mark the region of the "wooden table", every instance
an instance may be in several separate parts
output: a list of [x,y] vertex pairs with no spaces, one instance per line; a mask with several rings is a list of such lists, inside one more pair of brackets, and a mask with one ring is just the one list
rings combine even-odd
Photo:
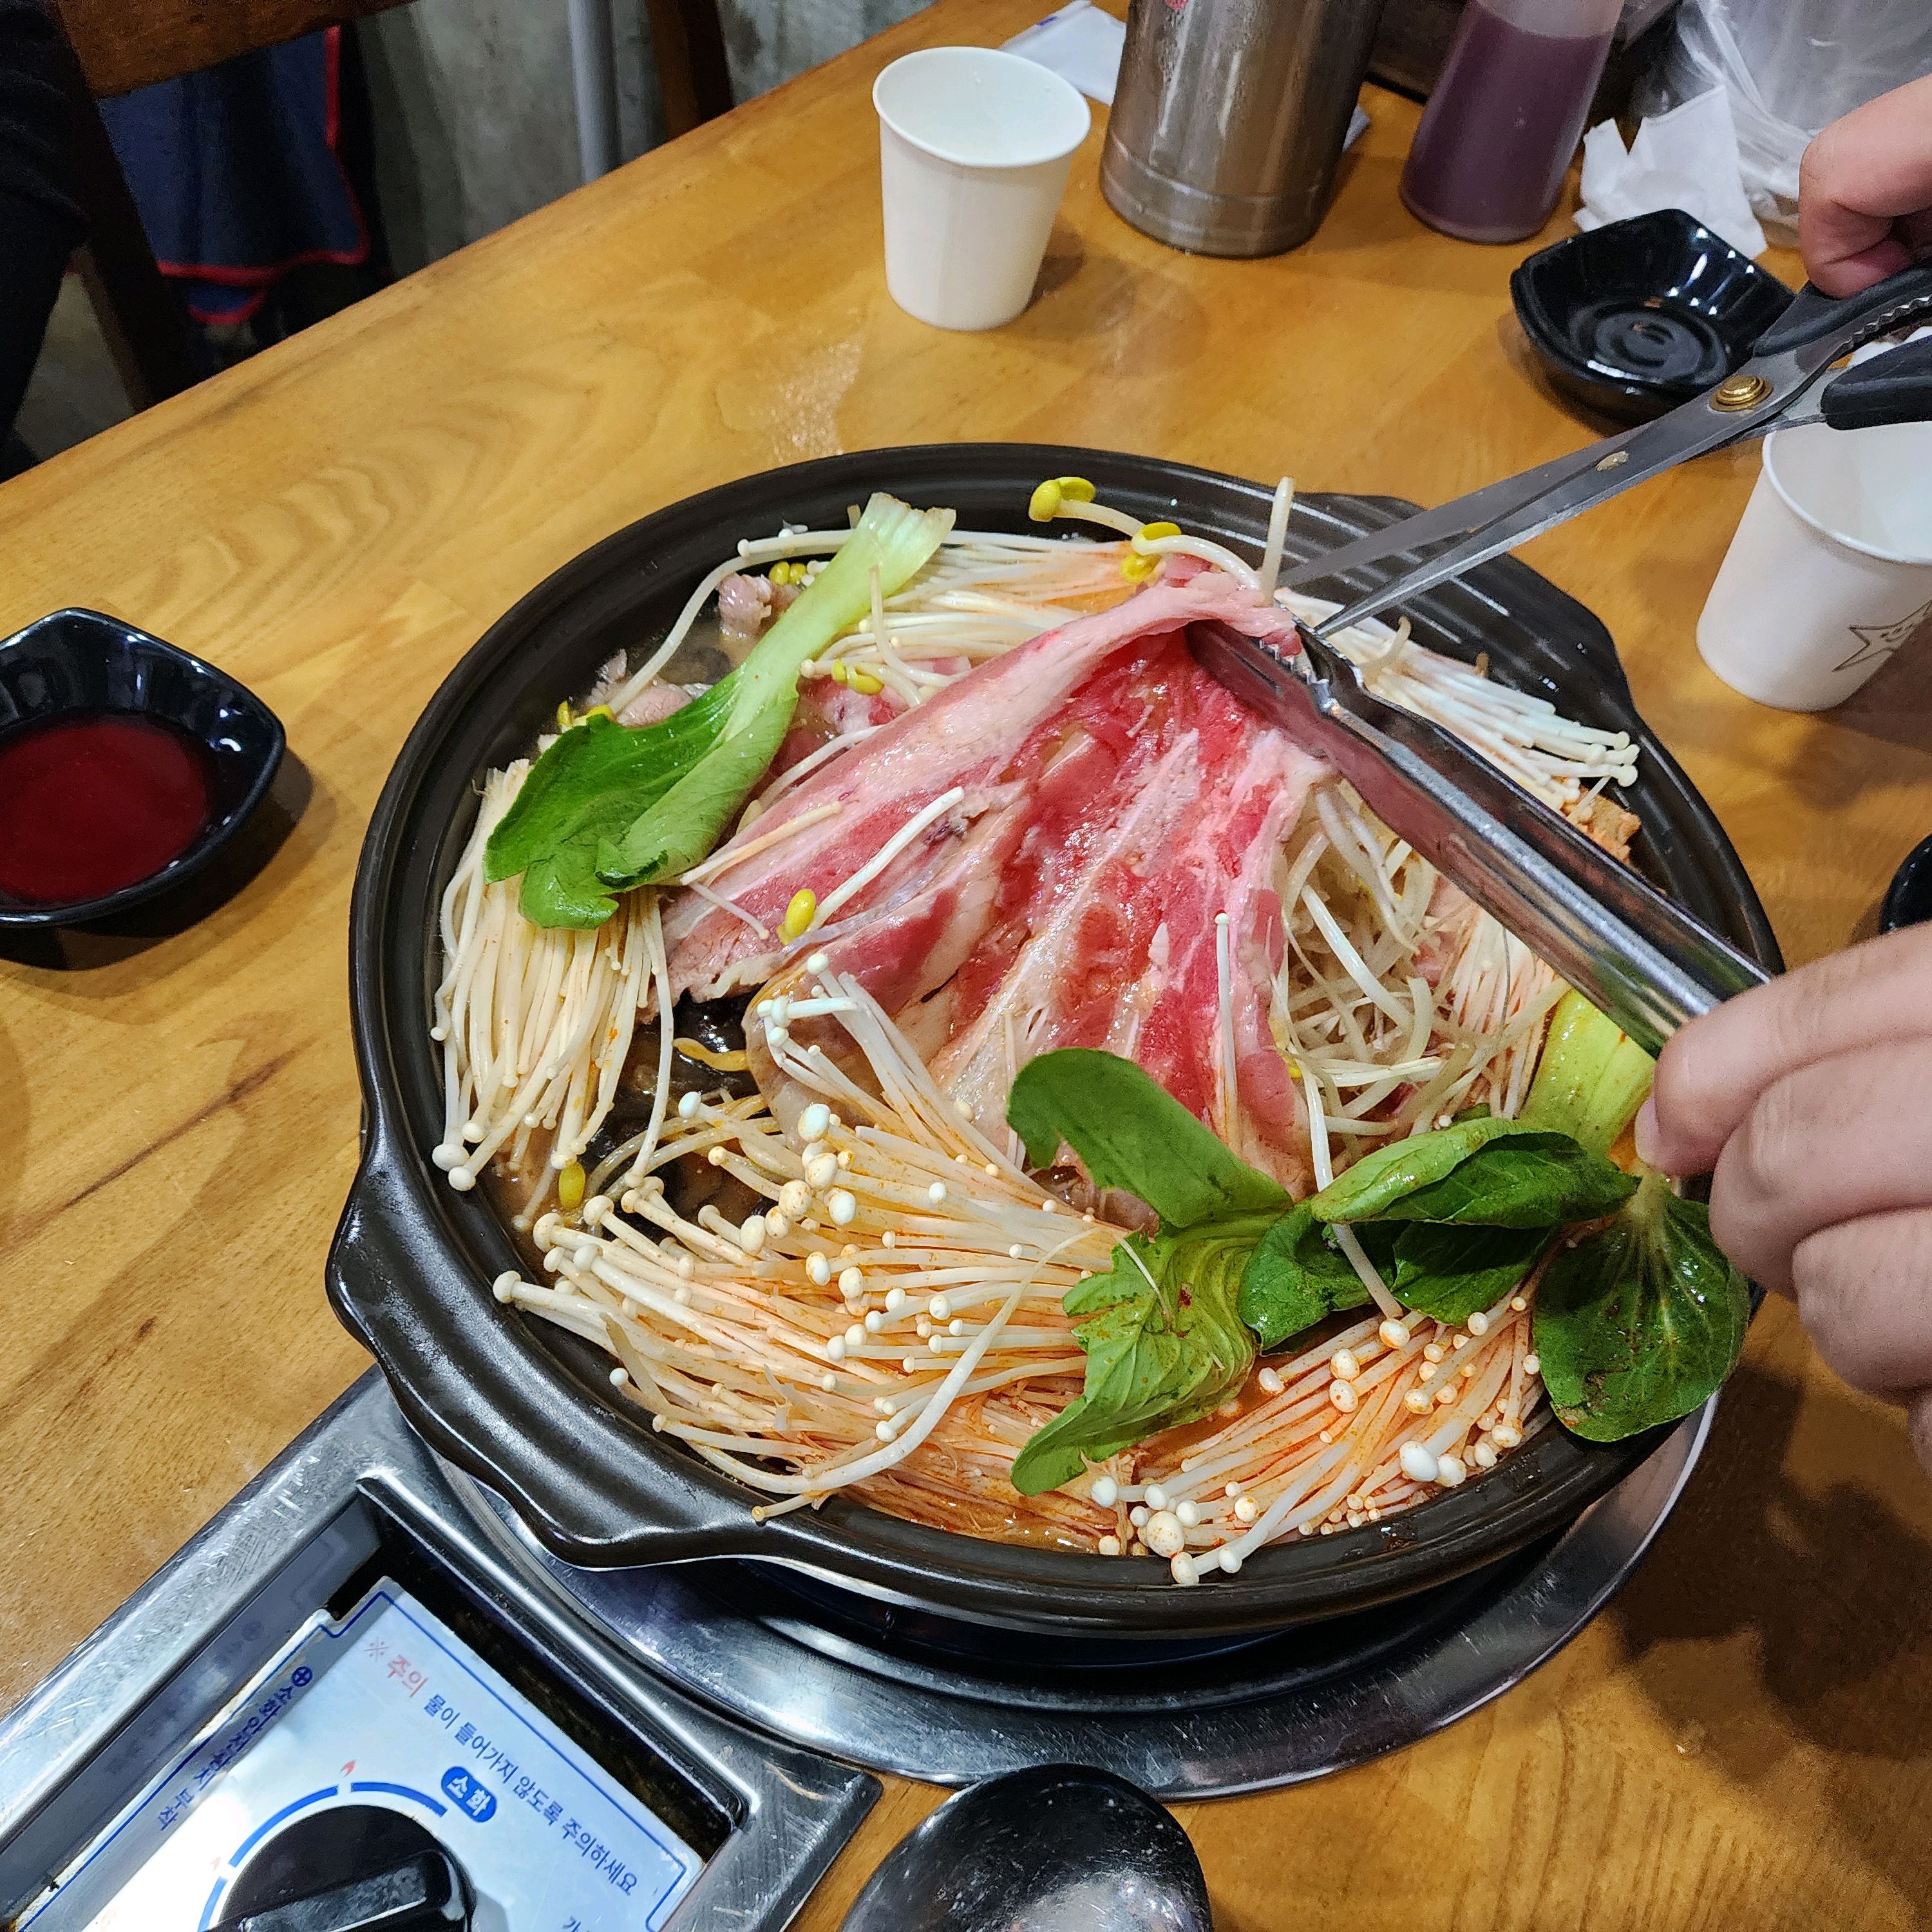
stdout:
[[[307,803],[272,861],[224,910],[177,938],[10,946],[0,973],[0,1252],[15,1336],[0,1369],[0,1705],[10,1704],[367,1365],[324,1306],[321,1260],[355,1162],[358,1102],[346,1016],[345,915],[362,828],[404,732],[457,656],[522,592],[587,544],[652,508],[729,477],[837,450],[944,438],[1032,438],[1118,446],[1318,488],[1443,499],[1585,439],[1528,368],[1505,293],[1517,250],[1461,246],[1419,229],[1394,193],[1415,110],[1382,94],[1328,221],[1304,250],[1258,263],[1188,259],[1130,232],[1100,199],[1098,131],[1079,156],[1038,302],[1016,325],[982,337],[938,333],[893,308],[880,274],[870,78],[886,59],[921,42],[1001,40],[1040,11],[1040,0],[947,0],[891,34],[0,489],[0,631],[72,602],[114,611],[220,662],[256,688],[286,720]],[[1306,1790],[1186,1808],[1225,1932],[1304,1924],[1432,1932],[1494,1928],[1911,1926],[1930,1910],[1932,1501],[1894,1414],[1838,1385],[1780,1304],[1766,1310],[1688,1496],[1633,1585],[1564,1655],[1485,1712],[1421,1746]],[[1756,708],[1718,685],[1694,654],[1692,626],[1754,472],[1749,452],[1658,482],[1534,546],[1531,560],[1601,614],[1618,640],[1642,706],[1720,812],[1796,961],[1868,932],[1886,876],[1932,821],[1928,674],[1896,664],[1852,706],[1822,720]],[[938,1794],[896,1784],[800,1923],[831,1928],[872,1864]]]

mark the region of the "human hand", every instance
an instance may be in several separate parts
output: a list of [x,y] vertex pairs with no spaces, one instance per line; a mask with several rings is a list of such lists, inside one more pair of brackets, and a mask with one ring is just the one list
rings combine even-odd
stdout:
[[1877,97],[1826,128],[1810,142],[1800,163],[1799,236],[1806,271],[1813,284],[1828,296],[1853,296],[1932,251],[1932,76]]
[[1932,927],[1916,927],[1804,966],[1726,1004],[1679,1030],[1660,1055],[1653,1094],[1637,1121],[1637,1150],[1645,1162],[1672,1174],[1712,1174],[1712,1233],[1738,1267],[1768,1289],[1795,1296],[1803,1322],[1824,1359],[1854,1387],[1907,1402],[1918,1456],[1932,1470]]

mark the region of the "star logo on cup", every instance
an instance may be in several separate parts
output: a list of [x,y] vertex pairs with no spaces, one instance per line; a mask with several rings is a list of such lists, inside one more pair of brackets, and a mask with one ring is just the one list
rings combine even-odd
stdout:
[[1882,662],[1910,638],[1932,615],[1932,599],[1913,612],[1888,624],[1850,626],[1853,636],[1859,640],[1859,648],[1832,668],[1834,671],[1844,671]]

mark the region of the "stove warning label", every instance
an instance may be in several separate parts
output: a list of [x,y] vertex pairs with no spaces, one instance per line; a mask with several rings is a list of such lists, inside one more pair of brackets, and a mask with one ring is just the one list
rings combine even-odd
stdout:
[[382,1582],[338,1624],[319,1617],[247,1694],[21,1924],[90,1932],[208,1932],[230,1916],[224,1900],[244,1898],[251,1859],[273,1855],[274,1840],[334,1808],[372,1805],[404,1814],[438,1840],[463,1871],[474,1898],[475,1932],[656,1932],[700,1874],[700,1856],[440,1621],[396,1585]]

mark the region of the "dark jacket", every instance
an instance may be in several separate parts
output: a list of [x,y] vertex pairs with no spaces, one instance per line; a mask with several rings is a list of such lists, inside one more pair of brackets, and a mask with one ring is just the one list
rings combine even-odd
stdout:
[[74,200],[69,143],[72,108],[58,82],[60,54],[53,24],[35,0],[0,0],[0,442],[10,430],[67,263],[84,233],[84,224]]

